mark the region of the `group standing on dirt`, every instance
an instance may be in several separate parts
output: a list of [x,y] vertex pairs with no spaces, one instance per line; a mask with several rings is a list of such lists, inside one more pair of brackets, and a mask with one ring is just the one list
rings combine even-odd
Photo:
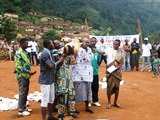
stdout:
[[[27,107],[26,104],[29,87],[29,78],[37,72],[31,70],[31,65],[34,64],[30,56],[32,55],[35,56],[36,64],[40,66],[40,72],[39,79],[40,89],[42,94],[41,103],[41,108],[42,120],[52,120],[63,119],[66,114],[75,118],[75,117],[79,116],[80,111],[76,107],[76,103],[81,102],[85,102],[85,111],[89,113],[94,113],[94,112],[91,106],[93,105],[99,107],[101,106],[99,99],[99,67],[104,59],[106,66],[107,90],[106,94],[108,101],[106,108],[109,109],[112,107],[120,107],[118,103],[117,104],[119,93],[120,82],[122,79],[122,71],[133,71],[135,67],[138,72],[139,66],[140,53],[142,56],[143,65],[148,66],[146,65],[150,65],[155,76],[159,75],[159,71],[160,59],[158,55],[159,49],[156,44],[155,52],[151,51],[152,47],[147,41],[147,39],[144,40],[144,44],[142,46],[142,53],[140,51],[140,46],[135,39],[130,45],[126,39],[125,44],[121,46],[121,41],[117,39],[113,41],[113,46],[111,50],[107,51],[105,50],[104,39],[99,40],[101,45],[97,46],[97,39],[93,37],[94,38],[83,38],[83,42],[81,42],[79,48],[77,48],[72,44],[67,44],[62,46],[58,40],[43,40],[43,49],[39,57],[34,55],[37,55],[37,44],[33,41],[29,44],[30,38],[23,38],[19,41],[20,47],[16,52],[15,57],[16,68],[15,72],[18,83],[19,91],[18,114],[22,116],[28,116],[32,110]],[[58,114],[58,119],[51,114],[56,111]],[[112,106],[111,97],[114,93],[115,98]],[[35,51],[31,51],[27,49],[33,46]]]
[[151,72],[153,73],[153,77],[159,77],[160,75],[160,43],[158,43],[158,42],[151,45],[148,41],[150,40],[148,38],[144,38],[144,40],[142,44],[142,46],[140,46],[140,44],[136,42],[136,40],[135,38],[131,44],[128,43],[128,40],[125,40],[125,44],[123,46],[124,56],[124,60],[123,71],[133,71],[135,68],[137,72],[138,71],[144,72],[143,71]]

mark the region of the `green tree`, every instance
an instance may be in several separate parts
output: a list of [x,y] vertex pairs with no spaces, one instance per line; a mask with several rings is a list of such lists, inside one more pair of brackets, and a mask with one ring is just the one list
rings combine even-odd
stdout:
[[107,27],[102,27],[99,29],[94,29],[90,32],[94,35],[103,36],[109,35],[112,35],[113,33],[112,29],[109,25],[109,27],[105,26]]
[[45,34],[41,37],[45,40],[53,40],[58,39],[59,40],[60,39],[60,35],[59,35],[58,31],[57,31],[54,29],[50,30],[48,32],[44,33]]
[[22,0],[13,0],[13,4],[16,6],[19,6]]
[[10,19],[6,17],[4,17],[0,19],[0,33],[5,39],[6,37],[7,42],[9,43],[16,38],[17,32],[17,28],[15,22],[14,22]]
[[88,23],[95,28],[99,28],[103,20],[102,19],[99,12],[97,10],[90,7],[83,7],[85,8],[80,8],[77,12],[77,18],[78,18],[84,21],[87,17],[88,20]]
[[149,40],[151,43],[158,42],[160,41],[160,33],[152,33],[148,35]]
[[32,0],[21,0],[21,6],[22,12],[26,13],[25,14],[31,11],[32,7]]

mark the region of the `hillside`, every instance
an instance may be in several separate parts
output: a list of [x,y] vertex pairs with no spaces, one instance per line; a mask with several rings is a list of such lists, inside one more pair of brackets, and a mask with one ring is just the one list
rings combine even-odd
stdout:
[[33,1],[27,0],[11,0],[0,0],[0,11],[3,12],[7,11],[11,12],[15,12],[20,14],[25,13],[27,13],[31,11],[33,12],[34,11],[38,13],[42,13],[48,15],[52,15],[64,18],[65,19],[70,20],[75,22],[84,23],[84,22],[87,17],[89,25],[96,29],[102,30],[102,31],[108,28],[112,28],[109,30],[110,34],[130,34],[135,33],[136,19],[140,18],[144,32],[147,33],[151,33],[160,32],[160,9],[159,11],[160,4],[160,0],[31,0]]

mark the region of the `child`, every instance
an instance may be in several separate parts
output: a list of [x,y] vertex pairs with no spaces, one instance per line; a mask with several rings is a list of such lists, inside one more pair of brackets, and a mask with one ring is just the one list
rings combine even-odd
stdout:
[[151,61],[152,67],[153,77],[158,77],[159,76],[160,78],[160,58],[158,58],[158,53],[156,53],[158,52],[154,53],[152,58]]

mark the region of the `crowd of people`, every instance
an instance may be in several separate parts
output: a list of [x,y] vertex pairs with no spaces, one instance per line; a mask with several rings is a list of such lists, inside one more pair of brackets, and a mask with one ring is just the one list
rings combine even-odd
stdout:
[[[96,44],[97,42],[96,38],[87,39],[89,38],[84,38],[79,49],[75,49],[74,45],[66,45],[62,48],[58,42],[50,40],[44,40],[43,45],[44,48],[39,58],[40,70],[39,80],[40,88],[42,94],[41,105],[42,120],[46,120],[46,116],[48,115],[48,119],[58,119],[52,116],[53,109],[57,109],[58,113],[58,118],[64,119],[63,118],[67,111],[67,114],[73,117],[77,117],[79,114],[79,110],[75,106],[76,103],[81,102],[85,102],[85,111],[90,113],[94,113],[90,106],[94,105],[100,107],[98,91],[99,91],[99,66],[101,62],[101,56],[104,55],[104,52],[96,48]],[[16,53],[15,57],[16,69],[15,73],[18,81],[19,91],[19,105],[18,103],[19,109],[18,114],[22,116],[30,115],[31,109],[27,108],[26,104],[29,87],[30,82],[29,81],[30,77],[37,72],[31,70],[31,63],[29,57],[29,55],[26,50],[29,46],[27,37],[20,40],[20,47]],[[120,48],[120,40],[115,40],[113,43],[113,49],[107,57],[110,60],[106,60],[107,68],[111,66],[116,66],[116,71],[115,69],[112,73],[108,72],[107,75],[107,83],[108,85],[107,90],[108,102],[107,107],[108,109],[112,107],[111,102],[111,96],[115,93],[115,98],[113,106],[116,107],[121,107],[117,103],[121,78],[122,77],[121,73],[121,69],[123,62],[123,52]]]
[[[84,102],[85,106],[85,111],[90,113],[94,113],[91,107],[93,105],[99,107],[101,106],[99,99],[99,68],[103,59],[106,66],[107,89],[106,95],[108,102],[106,108],[109,109],[113,107],[120,107],[118,103],[117,104],[119,93],[120,82],[122,79],[122,71],[133,71],[134,69],[139,72],[139,59],[142,59],[142,68],[149,66],[153,72],[154,76],[160,76],[160,57],[159,59],[160,44],[156,44],[152,45],[149,43],[147,38],[145,38],[141,48],[140,45],[134,38],[133,43],[129,44],[129,40],[125,40],[124,44],[122,45],[121,41],[117,39],[113,41],[112,49],[108,51],[105,50],[105,46],[103,38],[100,41],[99,47],[97,45],[97,40],[94,36],[93,38],[84,38],[80,45],[78,49],[72,44],[67,44],[62,47],[60,41],[56,40],[43,40],[43,49],[38,58],[37,55],[37,44],[35,41],[28,38],[22,38],[19,43],[19,48],[15,54],[15,58],[16,70],[15,70],[17,81],[18,81],[19,91],[18,114],[21,116],[28,116],[32,110],[27,107],[26,104],[30,81],[29,82],[30,77],[36,73],[36,71],[32,71],[31,67],[35,62],[31,60],[34,56],[36,60],[36,65],[40,64],[40,72],[39,79],[40,89],[42,94],[41,103],[41,108],[42,120],[46,120],[47,115],[49,120],[55,120],[59,118],[63,120],[65,114],[69,115],[73,117],[77,117],[80,111],[76,107],[76,103],[80,102]],[[52,116],[53,111],[57,111],[58,115],[58,118]],[[112,105],[111,97],[114,93],[115,97]]]
[[148,38],[144,38],[144,40],[141,48],[140,49],[140,44],[138,42],[137,44],[135,39],[131,44],[130,46],[127,41],[126,39],[124,46],[123,44],[123,49],[125,54],[124,65],[123,70],[132,71],[133,71],[135,66],[136,70],[137,71],[144,71],[153,72],[154,77],[158,77],[160,73],[160,67],[159,69],[160,61],[159,63],[160,58],[159,54],[160,48],[160,43],[154,44],[156,45],[152,45],[148,42]]
[[[36,65],[40,64],[38,62],[38,57],[39,47],[37,43],[34,39],[29,37],[28,40],[29,40],[28,43],[28,48],[26,50],[29,56],[30,60],[30,62],[33,64],[31,65]],[[3,51],[7,51],[8,53],[9,60],[14,61],[14,58],[15,54],[19,47],[19,43],[16,41],[11,41],[11,43],[9,43],[4,39],[2,40],[0,40],[0,50]],[[7,57],[6,59],[8,59]]]
[[[123,63],[122,71],[134,71],[134,70],[138,71],[142,71],[153,72],[154,77],[156,77],[160,74],[159,71],[160,48],[160,43],[158,42],[151,44],[147,41],[149,41],[148,38],[144,38],[143,43],[141,46],[140,43],[138,43],[136,39],[132,40],[134,41],[130,43],[130,41],[126,39],[124,42],[124,44],[121,43],[120,49],[121,48],[124,54],[124,59]],[[101,61],[105,61],[103,62],[107,63],[107,52],[109,52],[112,50],[106,50],[106,44],[105,44],[103,39],[101,39],[99,45],[98,43],[97,49],[103,53],[101,56],[100,63],[101,65]]]
[[9,44],[5,41],[7,40],[0,40],[0,51],[2,51],[6,52],[7,50],[8,54],[9,55],[5,55],[8,57],[6,59],[10,58],[8,59],[10,60],[14,60],[14,56],[16,51],[18,48],[18,44],[17,43],[13,41]]

